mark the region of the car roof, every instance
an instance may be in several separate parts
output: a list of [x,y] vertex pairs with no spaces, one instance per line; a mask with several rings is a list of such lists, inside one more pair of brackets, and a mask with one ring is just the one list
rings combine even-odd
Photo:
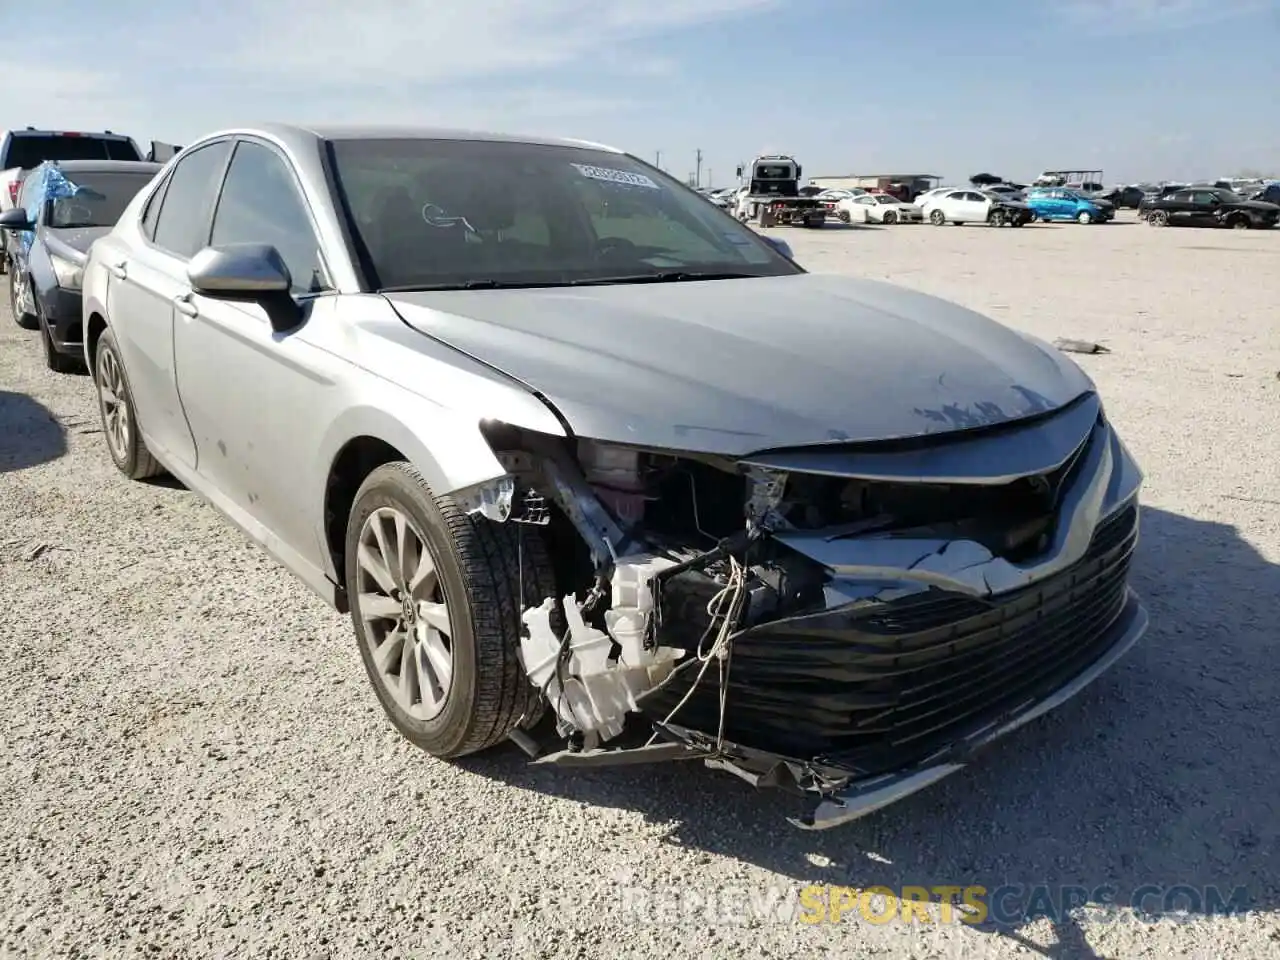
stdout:
[[280,141],[294,150],[304,151],[310,149],[319,141],[371,140],[376,139],[408,139],[519,143],[537,145],[587,148],[622,154],[622,150],[606,145],[583,140],[438,127],[397,125],[305,125],[281,123],[267,123],[254,126],[229,128],[212,132],[191,143],[192,147],[207,140],[227,136],[259,136]]
[[154,174],[164,167],[163,163],[144,161],[112,160],[68,160],[66,161],[45,161],[44,164],[57,166],[63,173],[90,172],[109,173],[107,172],[144,173],[149,172]]

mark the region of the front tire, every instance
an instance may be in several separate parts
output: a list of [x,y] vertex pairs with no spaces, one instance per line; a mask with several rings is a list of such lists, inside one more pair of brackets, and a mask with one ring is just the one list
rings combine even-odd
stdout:
[[941,210],[935,209],[930,214],[929,218],[931,223],[936,226],[942,226],[947,223],[945,215]]
[[897,213],[893,211],[887,211],[882,218],[882,223],[886,225],[892,225],[897,223],[898,219]]
[[1085,225],[1090,225],[1093,221],[1093,216],[1087,211],[1081,211],[1076,218],[1078,223]]
[[11,313],[15,321],[20,328],[27,330],[34,330],[38,328],[38,319],[30,309],[27,300],[29,296],[29,284],[19,278],[16,272],[10,268],[9,275],[9,282]]
[[418,471],[407,462],[393,462],[375,469],[360,487],[347,522],[344,565],[352,620],[362,659],[383,710],[401,735],[436,758],[454,758],[484,750],[504,740],[519,724],[537,716],[540,694],[529,681],[519,661],[522,608],[557,595],[552,566],[539,531],[516,523],[500,524],[466,515],[450,496],[436,496]]
[[143,480],[163,473],[164,469],[148,450],[137,428],[137,417],[128,381],[112,331],[108,328],[100,337],[96,349],[93,376],[98,399],[103,432],[112,459],[118,469],[132,480]]
[[1167,211],[1161,210],[1154,210],[1149,213],[1147,217],[1147,222],[1149,226],[1156,227],[1168,227],[1169,219]]
[[1251,228],[1251,224],[1246,216],[1237,216],[1228,221],[1228,225],[1231,229],[1238,230],[1247,230]]

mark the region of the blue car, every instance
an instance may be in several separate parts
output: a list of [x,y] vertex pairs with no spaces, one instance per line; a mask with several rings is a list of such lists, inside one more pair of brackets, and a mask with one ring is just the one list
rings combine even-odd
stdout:
[[10,292],[12,316],[24,329],[39,330],[49,368],[58,372],[69,372],[80,366],[83,357],[81,291],[83,269],[90,244],[110,230],[133,197],[151,181],[164,164],[141,161],[87,160],[58,162],[47,161],[34,168],[23,181],[16,206],[0,215],[0,229],[14,237],[10,255]]
[[1032,207],[1038,219],[1048,221],[1062,221],[1071,220],[1086,224],[1093,223],[1103,223],[1113,219],[1115,215],[1115,206],[1108,201],[1092,197],[1068,188],[1057,187],[1033,189],[1027,192],[1024,202]]

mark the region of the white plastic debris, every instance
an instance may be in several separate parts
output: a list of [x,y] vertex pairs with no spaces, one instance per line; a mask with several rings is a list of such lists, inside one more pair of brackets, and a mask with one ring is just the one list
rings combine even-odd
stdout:
[[[637,710],[637,698],[663,681],[671,672],[684,651],[663,647],[650,651],[644,649],[644,640],[654,601],[647,583],[655,574],[675,563],[660,557],[638,555],[617,563],[612,583],[612,608],[604,615],[609,634],[587,625],[572,594],[562,601],[569,636],[563,686],[556,674],[562,640],[550,626],[556,601],[549,597],[538,607],[527,609],[521,616],[529,631],[521,643],[521,659],[530,682],[544,693],[561,719],[582,732],[594,732],[604,741],[621,733],[627,713]],[[622,650],[616,660],[612,655],[615,640]]]

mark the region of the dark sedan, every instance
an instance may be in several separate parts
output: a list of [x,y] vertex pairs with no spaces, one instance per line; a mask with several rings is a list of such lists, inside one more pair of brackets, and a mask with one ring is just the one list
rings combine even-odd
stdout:
[[1145,201],[1139,213],[1152,226],[1225,227],[1235,229],[1264,229],[1274,227],[1280,218],[1280,205],[1259,201],[1246,200],[1228,189],[1205,187],[1180,190],[1170,195]]
[[110,230],[132,198],[152,180],[163,164],[134,161],[86,160],[42,163],[27,177],[22,190],[23,205],[0,214],[0,228],[15,234],[10,275],[11,313],[22,328],[40,330],[48,367],[59,372],[68,372],[80,366],[83,357],[81,295],[83,269],[90,244]]

